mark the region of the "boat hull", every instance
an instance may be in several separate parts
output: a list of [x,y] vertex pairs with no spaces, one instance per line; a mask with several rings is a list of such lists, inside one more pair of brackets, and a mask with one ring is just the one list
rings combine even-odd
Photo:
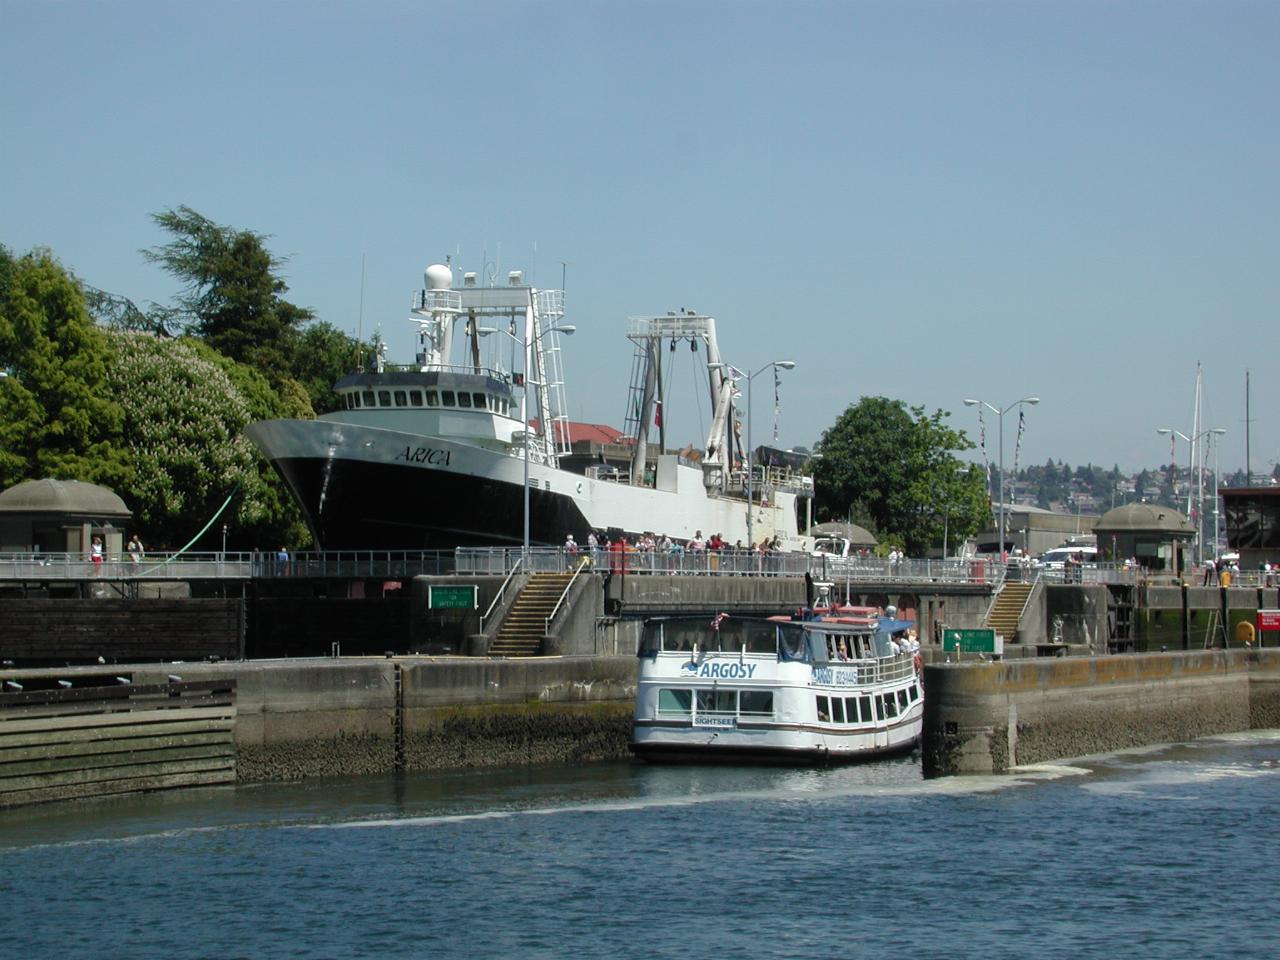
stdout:
[[633,741],[629,748],[637,758],[654,763],[685,764],[717,763],[735,765],[818,765],[854,763],[888,758],[911,753],[919,745],[919,733],[908,740],[897,744],[848,750],[833,750],[825,746],[788,747],[742,744],[717,744],[653,741]]
[[[467,443],[333,420],[275,420],[251,425],[246,432],[289,486],[320,549],[444,549],[472,545],[514,545],[522,543],[527,464],[520,455]],[[592,529],[688,539],[698,532],[720,532],[729,542],[746,537],[746,504],[741,500],[709,495],[701,483],[701,470],[671,466],[669,490],[643,487],[596,479],[531,460],[527,468],[530,543],[537,545],[561,545],[570,532],[581,544]],[[783,505],[755,508],[757,532],[795,539],[794,498],[778,497]]]

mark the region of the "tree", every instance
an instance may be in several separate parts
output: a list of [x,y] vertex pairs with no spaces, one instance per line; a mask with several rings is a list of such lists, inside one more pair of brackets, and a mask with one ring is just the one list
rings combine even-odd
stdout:
[[370,355],[372,347],[359,341],[326,322],[315,322],[305,327],[298,335],[294,351],[293,375],[309,394],[310,404],[317,415],[339,409],[340,402],[332,387],[340,377],[357,369]]
[[124,416],[119,441],[134,468],[134,480],[119,492],[150,541],[173,548],[182,547],[212,521],[203,550],[220,542],[221,523],[230,525],[232,541],[246,547],[305,539],[300,517],[283,486],[246,437],[244,427],[258,419],[296,414],[302,411],[285,408],[261,374],[225,358],[193,338],[163,339],[150,334],[119,331],[106,336],[112,360],[106,382],[120,401]]
[[922,554],[931,545],[941,545],[945,523],[949,536],[957,541],[975,532],[991,516],[980,471],[968,468],[951,453],[973,448],[965,434],[944,424],[949,414],[939,410],[927,417],[922,407],[907,408],[903,402],[882,397],[866,397],[848,408],[820,440],[814,474],[819,519],[842,519],[854,514],[869,517],[877,535],[903,540],[909,553]]
[[281,298],[288,286],[276,273],[283,262],[268,253],[265,235],[218,225],[186,206],[153,215],[154,221],[175,237],[168,243],[141,252],[146,259],[159,264],[186,284],[177,304],[191,331],[228,358],[253,366],[274,381],[285,377],[290,371],[295,334],[299,326],[312,317],[312,313]]
[[14,259],[6,251],[0,271],[0,364],[6,374],[0,387],[0,486],[42,477],[85,480],[117,489],[128,484],[133,469],[110,441],[119,431],[123,413],[106,381],[108,362],[104,335],[92,323],[78,282],[44,249]]

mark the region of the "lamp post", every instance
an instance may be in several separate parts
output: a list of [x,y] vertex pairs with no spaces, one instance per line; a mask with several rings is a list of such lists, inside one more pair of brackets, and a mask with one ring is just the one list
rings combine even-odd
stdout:
[[[1172,435],[1182,439],[1189,444],[1189,466],[1188,515],[1191,511],[1193,490],[1190,484],[1191,479],[1190,474],[1194,460],[1194,445],[1201,439],[1206,437],[1211,444],[1213,436],[1223,436],[1227,431],[1223,428],[1209,428],[1190,437],[1172,428],[1156,428],[1159,435]],[[1195,482],[1196,510],[1196,565],[1202,565],[1204,560],[1203,541],[1203,465],[1196,472]],[[1214,497],[1215,529],[1214,550],[1217,550],[1218,524],[1217,490],[1215,485]]]
[[1001,409],[981,399],[964,399],[963,403],[967,406],[981,405],[996,414],[998,419],[999,454],[998,458],[999,480],[998,494],[999,498],[999,507],[998,512],[999,518],[998,529],[999,543],[998,547],[1001,561],[1005,560],[1005,500],[1003,490],[1004,471],[1003,466],[1003,416],[1011,410],[1024,404],[1034,405],[1040,402],[1039,397],[1027,397],[1019,400]]

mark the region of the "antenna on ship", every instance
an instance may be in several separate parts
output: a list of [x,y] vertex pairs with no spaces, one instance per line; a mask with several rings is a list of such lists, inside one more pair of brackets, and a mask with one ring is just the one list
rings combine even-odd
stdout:
[[356,342],[357,362],[357,367],[360,367],[360,358],[361,346],[363,338],[363,311],[365,291],[366,269],[367,251],[362,253],[362,259],[360,292],[358,314],[358,325]]

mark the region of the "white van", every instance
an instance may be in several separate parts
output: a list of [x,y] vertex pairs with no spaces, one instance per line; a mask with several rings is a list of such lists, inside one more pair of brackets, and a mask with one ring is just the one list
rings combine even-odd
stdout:
[[1067,559],[1074,557],[1079,557],[1083,563],[1097,563],[1097,547],[1092,545],[1073,545],[1071,546],[1061,546],[1045,552],[1037,562],[1037,566],[1050,570],[1063,570]]

